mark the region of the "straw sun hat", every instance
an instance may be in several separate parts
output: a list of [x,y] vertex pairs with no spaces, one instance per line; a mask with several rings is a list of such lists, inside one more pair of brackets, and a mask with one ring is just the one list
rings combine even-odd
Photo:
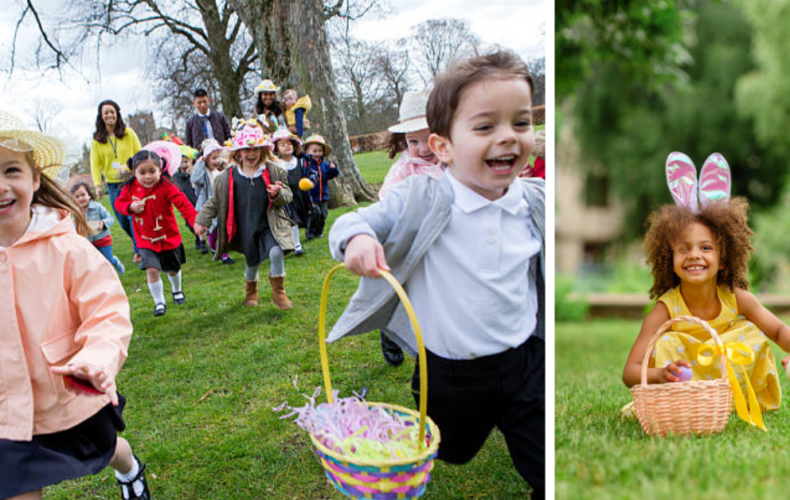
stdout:
[[274,84],[272,80],[268,79],[264,79],[266,80],[261,81],[254,91],[256,98],[260,93],[267,92],[275,92],[279,91],[279,87]]
[[430,93],[430,89],[426,89],[418,92],[406,92],[403,97],[399,112],[399,124],[387,128],[390,133],[410,133],[428,129],[426,113],[427,102]]
[[304,145],[306,149],[309,144],[316,144],[321,145],[324,151],[324,157],[328,156],[332,153],[332,149],[326,142],[323,136],[316,134],[309,136],[306,140],[305,138]]
[[17,152],[26,152],[33,151],[36,165],[40,169],[47,169],[47,175],[51,177],[55,176],[60,166],[65,162],[67,149],[63,141],[55,137],[27,128],[22,120],[10,113],[0,110],[0,146]]

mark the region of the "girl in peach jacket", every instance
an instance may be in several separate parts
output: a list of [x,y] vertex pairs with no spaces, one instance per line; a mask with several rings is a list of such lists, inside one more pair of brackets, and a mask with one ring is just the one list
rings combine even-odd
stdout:
[[116,434],[125,428],[121,413],[126,400],[116,391],[115,378],[126,357],[132,329],[126,295],[112,267],[82,235],[87,232],[84,216],[69,194],[43,173],[44,169],[60,166],[65,158],[65,146],[59,139],[25,129],[24,123],[12,115],[0,111],[0,288],[0,478],[0,499],[40,499],[43,487],[98,472],[109,464],[114,468],[124,499],[151,499],[144,477],[144,466],[133,454],[128,442]]

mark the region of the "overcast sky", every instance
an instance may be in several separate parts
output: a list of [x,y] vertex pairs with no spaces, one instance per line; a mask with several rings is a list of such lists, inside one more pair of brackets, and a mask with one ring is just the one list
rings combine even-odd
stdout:
[[[17,68],[9,79],[8,73],[0,72],[0,109],[14,113],[33,128],[36,102],[55,103],[62,108],[55,119],[52,132],[68,142],[71,155],[77,155],[82,144],[89,143],[94,127],[97,103],[104,99],[112,99],[120,104],[124,117],[139,110],[153,110],[158,123],[164,118],[157,110],[144,74],[147,63],[145,42],[127,39],[123,49],[104,46],[101,50],[101,62],[97,65],[95,48],[87,48],[82,61],[73,61],[77,68],[64,70],[61,79],[57,72],[21,70],[18,66],[28,61],[17,61]],[[353,36],[370,41],[408,37],[410,28],[428,19],[451,17],[467,21],[471,29],[485,44],[497,44],[515,51],[526,58],[545,57],[544,32],[547,18],[546,0],[430,0],[399,0],[391,2],[393,13],[382,19],[360,19],[353,27]],[[11,8],[0,9],[0,71],[10,67],[10,53],[15,23],[23,7],[22,0],[11,0]],[[17,41],[19,58],[31,53],[39,41],[31,17],[24,24]],[[66,8],[66,2],[43,0],[42,4],[51,6],[41,17],[53,21],[64,14],[60,10]]]

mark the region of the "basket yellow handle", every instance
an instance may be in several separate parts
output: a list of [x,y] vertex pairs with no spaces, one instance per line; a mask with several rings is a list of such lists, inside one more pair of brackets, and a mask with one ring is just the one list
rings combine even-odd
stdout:
[[[419,442],[421,447],[425,447],[425,426],[427,410],[427,374],[426,353],[420,328],[410,300],[400,284],[389,272],[379,269],[380,274],[392,287],[400,299],[412,325],[416,338],[418,350],[420,384],[419,405]],[[346,266],[342,263],[332,268],[326,275],[322,288],[319,312],[319,325],[318,332],[321,364],[328,403],[333,403],[332,389],[329,368],[326,339],[326,314],[330,281],[335,272]]]

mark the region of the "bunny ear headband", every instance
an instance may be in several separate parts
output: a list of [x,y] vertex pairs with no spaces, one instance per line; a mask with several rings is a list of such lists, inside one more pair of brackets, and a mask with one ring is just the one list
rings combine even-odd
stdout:
[[679,152],[672,152],[668,157],[666,163],[666,172],[669,189],[677,205],[688,207],[695,213],[699,212],[698,202],[701,203],[703,209],[713,204],[721,202],[725,203],[730,199],[731,189],[731,173],[727,162],[721,154],[713,153],[706,160],[701,171],[698,185],[695,166],[688,156]]

